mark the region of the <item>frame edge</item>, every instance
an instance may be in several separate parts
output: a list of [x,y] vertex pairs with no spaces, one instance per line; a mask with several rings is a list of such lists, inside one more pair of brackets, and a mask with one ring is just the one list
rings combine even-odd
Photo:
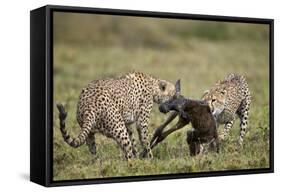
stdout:
[[46,116],[45,105],[46,104],[45,97],[46,92],[45,87],[46,46],[46,6],[30,11],[30,181],[34,182],[38,184],[46,186],[46,177],[47,179],[46,170],[46,143],[45,145],[46,136],[45,132],[46,128],[45,123],[46,123],[45,114]]

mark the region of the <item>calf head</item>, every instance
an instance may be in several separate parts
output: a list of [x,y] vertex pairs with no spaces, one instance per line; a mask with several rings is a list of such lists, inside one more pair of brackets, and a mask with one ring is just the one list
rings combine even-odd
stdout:
[[187,119],[188,117],[187,113],[184,110],[184,109],[186,105],[188,100],[184,97],[182,95],[178,95],[177,97],[163,103],[159,106],[159,111],[163,113],[167,113],[172,110],[177,111],[180,115],[182,117]]

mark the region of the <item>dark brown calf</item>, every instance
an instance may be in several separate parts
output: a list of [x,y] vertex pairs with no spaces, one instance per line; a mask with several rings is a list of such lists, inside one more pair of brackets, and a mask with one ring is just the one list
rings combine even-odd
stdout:
[[[166,113],[170,111],[174,111],[164,123],[155,130],[153,137],[150,144],[151,149],[166,138],[168,135],[177,130],[180,129],[191,122],[193,129],[187,132],[187,142],[189,146],[191,156],[196,155],[200,153],[201,144],[205,143],[209,144],[210,148],[215,151],[219,152],[219,145],[216,120],[212,114],[210,109],[208,105],[204,101],[187,99],[182,96],[180,96],[172,100],[166,102],[160,105],[159,109],[162,113]],[[179,119],[176,125],[164,132],[163,133],[164,128],[177,116],[179,116]],[[145,151],[142,153],[145,154]]]

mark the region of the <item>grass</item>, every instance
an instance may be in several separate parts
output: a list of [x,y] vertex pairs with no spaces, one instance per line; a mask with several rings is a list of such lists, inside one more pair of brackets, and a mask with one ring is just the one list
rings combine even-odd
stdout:
[[[79,16],[67,15],[55,15],[54,72],[54,101],[60,101],[67,105],[68,116],[65,124],[72,136],[78,135],[80,129],[76,119],[76,106],[81,89],[91,80],[120,75],[135,70],[144,72],[174,82],[180,77],[182,84],[182,94],[191,98],[200,98],[204,91],[212,86],[217,80],[222,79],[229,73],[234,72],[239,73],[247,77],[252,95],[252,102],[249,120],[249,124],[245,138],[243,150],[237,151],[236,147],[239,131],[239,120],[237,120],[231,132],[229,139],[221,144],[221,150],[219,154],[211,153],[202,156],[190,157],[186,139],[186,132],[190,125],[170,136],[153,150],[154,159],[135,159],[130,167],[124,159],[123,154],[114,141],[99,134],[96,135],[97,151],[97,156],[92,156],[85,145],[76,149],[70,147],[64,142],[59,129],[58,114],[54,105],[53,140],[53,166],[54,180],[60,180],[111,177],[139,175],[151,175],[173,173],[182,173],[223,170],[269,168],[269,55],[268,26],[262,25],[187,21],[183,21],[135,18],[128,19],[123,22],[115,18],[98,19],[94,16],[84,15]],[[152,134],[154,129],[162,123],[167,117],[159,112],[155,104],[151,114],[148,133]],[[134,26],[127,30],[126,26],[131,25],[134,19]],[[96,21],[94,25],[89,25],[91,21]],[[219,131],[223,130],[222,124]]]

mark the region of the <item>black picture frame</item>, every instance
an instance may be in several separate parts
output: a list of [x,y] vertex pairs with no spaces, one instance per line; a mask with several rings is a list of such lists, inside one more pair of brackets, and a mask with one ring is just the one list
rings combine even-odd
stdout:
[[[140,181],[169,179],[188,178],[233,175],[267,173],[274,173],[274,139],[273,135],[274,129],[274,80],[273,72],[274,68],[274,19],[268,19],[253,18],[205,15],[175,13],[142,11],[130,10],[104,9],[96,8],[48,5],[34,10],[30,11],[30,75],[30,88],[30,125],[30,180],[41,185],[48,186],[76,185],[87,184]],[[90,13],[110,15],[136,16],[145,17],[170,18],[199,20],[235,22],[268,24],[270,27],[270,52],[269,56],[270,86],[270,168],[261,169],[221,171],[206,172],[182,174],[153,175],[145,176],[136,176],[95,179],[59,181],[53,181],[52,159],[53,151],[52,145],[53,99],[53,12],[63,12]]]

